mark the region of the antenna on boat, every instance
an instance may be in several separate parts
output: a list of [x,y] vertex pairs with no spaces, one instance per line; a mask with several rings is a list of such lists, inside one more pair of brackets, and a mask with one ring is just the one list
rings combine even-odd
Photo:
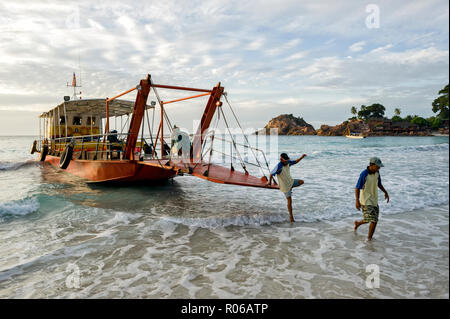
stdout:
[[[73,87],[73,93],[72,100],[77,100],[78,98],[77,94],[81,95],[82,93],[81,91],[79,92],[77,92],[76,88],[80,88],[82,87],[81,82],[81,73],[80,58],[79,49],[78,52],[78,60],[79,78],[80,78],[79,85],[77,85],[76,73],[74,72],[73,71],[73,76],[72,83],[70,86],[68,81],[67,83],[67,87]],[[83,99],[82,98],[80,95],[79,99]]]
[[[82,85],[82,74],[80,62],[80,55],[78,51],[78,60],[79,76],[80,88]],[[81,95],[81,92],[80,93]]]
[[[67,87],[73,87],[73,94],[72,99],[75,100],[77,99],[77,95],[82,93],[81,91],[79,92],[76,91],[77,88],[81,88],[82,87],[80,83],[80,85],[77,85],[76,76],[75,71],[73,74],[73,78],[71,86],[67,81]],[[78,98],[81,99],[81,96]]]

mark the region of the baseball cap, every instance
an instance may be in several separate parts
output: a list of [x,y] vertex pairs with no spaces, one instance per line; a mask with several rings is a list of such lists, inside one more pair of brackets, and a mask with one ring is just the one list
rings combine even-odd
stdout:
[[288,155],[285,153],[281,153],[280,156],[282,158],[285,160],[289,160],[290,159]]
[[374,164],[380,167],[384,167],[383,163],[381,161],[378,157],[373,157],[371,158],[370,159],[370,164]]

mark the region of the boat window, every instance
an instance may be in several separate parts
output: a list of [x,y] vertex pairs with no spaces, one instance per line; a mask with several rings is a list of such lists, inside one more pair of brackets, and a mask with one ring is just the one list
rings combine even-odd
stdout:
[[60,116],[59,123],[60,125],[65,124],[65,116]]
[[72,125],[81,125],[81,117],[77,116],[75,116],[73,117],[73,121]]
[[96,124],[96,117],[89,117],[91,116],[87,117],[87,121],[86,125],[91,125],[95,126]]

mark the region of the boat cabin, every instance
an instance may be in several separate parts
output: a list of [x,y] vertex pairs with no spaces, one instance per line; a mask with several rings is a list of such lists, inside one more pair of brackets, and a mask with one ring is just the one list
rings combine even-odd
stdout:
[[[82,136],[97,135],[102,134],[102,119],[106,118],[105,99],[84,99],[80,100],[65,101],[49,111],[45,112],[40,115],[40,135],[47,139]],[[132,113],[134,105],[134,101],[118,100],[109,101],[109,117],[117,117],[128,116]],[[146,107],[151,109],[151,106]]]
[[[109,101],[108,110],[105,108],[106,103],[105,99],[81,99],[79,100],[67,100],[47,112],[42,113],[39,117],[39,132],[41,141],[46,141],[49,147],[49,154],[60,155],[68,141],[72,140],[76,141],[74,147],[76,152],[84,152],[80,156],[86,159],[93,157],[97,158],[99,149],[97,145],[100,140],[104,140],[104,143],[100,147],[100,152],[105,148],[115,147],[120,149],[123,146],[119,139],[123,129],[127,130],[127,125],[136,102],[117,99]],[[103,133],[105,129],[103,123],[109,115],[109,122],[115,122],[114,128],[119,130],[118,134],[116,129]],[[155,108],[153,106],[146,105],[146,109]],[[120,143],[120,147],[115,144]],[[91,154],[95,151],[95,155]]]

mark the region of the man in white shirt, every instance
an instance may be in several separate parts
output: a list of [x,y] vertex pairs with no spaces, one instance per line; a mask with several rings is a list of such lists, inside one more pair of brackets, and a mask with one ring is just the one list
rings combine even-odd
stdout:
[[290,166],[297,164],[300,161],[307,155],[304,154],[296,160],[290,160],[289,156],[285,153],[280,154],[280,161],[270,174],[269,181],[267,185],[271,185],[272,180],[274,175],[278,175],[278,181],[279,187],[281,192],[283,192],[287,199],[287,205],[290,216],[290,221],[293,222],[295,221],[293,217],[292,208],[292,189],[301,185],[305,182],[299,179],[292,179],[290,172]]
[[384,166],[378,157],[371,157],[369,163],[369,167],[361,173],[355,189],[356,207],[359,211],[362,208],[364,220],[354,221],[354,230],[355,232],[360,225],[370,223],[369,227],[368,240],[371,240],[375,230],[378,220],[379,211],[378,202],[378,187],[384,192],[387,203],[389,203],[389,197],[388,193],[384,188],[382,184],[379,169]]

